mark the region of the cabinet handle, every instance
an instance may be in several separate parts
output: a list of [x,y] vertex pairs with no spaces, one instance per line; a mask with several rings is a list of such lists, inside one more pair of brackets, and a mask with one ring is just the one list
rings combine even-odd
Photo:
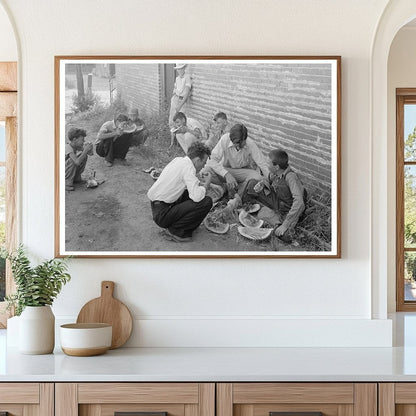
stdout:
[[312,412],[306,411],[307,412],[297,411],[286,411],[284,412],[269,412],[269,416],[323,416],[322,412],[318,412],[310,411]]
[[[114,416],[167,416],[168,412],[160,411],[162,412],[143,411],[138,411],[136,412],[116,412],[115,411]],[[0,416],[2,416],[1,413]]]

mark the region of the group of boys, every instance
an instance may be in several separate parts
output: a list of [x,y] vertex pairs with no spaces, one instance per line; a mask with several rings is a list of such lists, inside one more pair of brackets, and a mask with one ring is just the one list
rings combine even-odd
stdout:
[[147,194],[151,202],[153,219],[157,225],[164,229],[164,236],[170,240],[180,242],[191,242],[193,232],[201,223],[212,208],[213,202],[208,190],[212,184],[221,186],[230,199],[234,199],[238,206],[246,202],[258,201],[274,212],[275,235],[287,243],[291,241],[291,233],[305,209],[306,191],[297,174],[290,168],[288,155],[284,150],[278,149],[272,150],[266,159],[253,139],[248,136],[248,131],[244,124],[238,123],[232,126],[228,133],[227,116],[223,113],[217,113],[214,117],[215,128],[213,133],[207,138],[204,130],[193,122],[189,122],[184,113],[180,112],[173,117],[173,126],[172,131],[186,155],[175,158],[166,166]]
[[[126,155],[131,145],[137,145],[144,144],[149,135],[144,123],[139,117],[138,109],[136,108],[130,111],[128,115],[122,114],[117,115],[114,119],[104,123],[99,130],[95,143],[95,148],[97,155],[104,158],[104,162],[107,167],[112,167],[115,159],[119,159],[121,163],[126,164]],[[93,144],[89,142],[85,143],[86,130],[78,128],[70,128],[67,134],[68,140],[65,149],[65,189],[73,192],[75,183],[82,183],[86,181],[80,178],[87,164],[88,156],[93,155]]]

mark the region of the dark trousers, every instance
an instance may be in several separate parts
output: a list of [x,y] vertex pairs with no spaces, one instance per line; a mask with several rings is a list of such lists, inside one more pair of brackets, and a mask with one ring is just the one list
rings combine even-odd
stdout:
[[137,146],[141,145],[145,143],[149,135],[149,131],[146,129],[144,129],[140,131],[132,134],[131,145],[133,146]]
[[65,164],[65,184],[68,186],[72,186],[74,182],[81,182],[82,179],[81,176],[86,166],[87,161],[88,157],[86,154],[85,157],[83,161],[82,161],[80,165],[76,165],[74,161],[69,157],[66,159]]
[[272,190],[267,194],[263,189],[261,192],[255,192],[254,187],[258,181],[256,180],[250,180],[247,184],[243,197],[243,203],[254,199],[273,210],[279,211],[279,199],[277,194]]
[[103,140],[96,146],[96,153],[100,156],[105,158],[105,160],[112,163],[115,158],[121,159],[125,159],[127,153],[129,149],[131,141],[131,133],[127,134],[123,134],[115,140],[111,138]]
[[187,190],[185,190],[181,197],[176,202],[169,204],[162,201],[153,201],[151,204],[153,219],[157,225],[163,228],[167,228],[171,233],[180,237],[191,237],[194,230],[198,227],[209,212],[212,207],[212,199],[206,195],[200,202],[195,202],[190,199]]

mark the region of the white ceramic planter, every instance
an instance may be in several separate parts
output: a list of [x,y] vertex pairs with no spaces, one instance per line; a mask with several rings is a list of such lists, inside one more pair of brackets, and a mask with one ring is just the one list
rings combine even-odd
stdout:
[[25,308],[20,316],[19,323],[19,351],[24,354],[48,354],[53,352],[55,339],[55,318],[50,306],[34,306],[36,307],[27,306]]

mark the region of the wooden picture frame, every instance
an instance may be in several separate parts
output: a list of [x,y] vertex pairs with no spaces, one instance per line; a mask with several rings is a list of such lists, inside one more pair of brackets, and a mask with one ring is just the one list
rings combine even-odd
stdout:
[[[55,256],[60,257],[70,255],[78,257],[208,258],[339,258],[341,254],[341,56],[55,56]],[[262,192],[278,196],[277,177],[285,179],[286,188],[291,190],[286,199],[281,194],[269,211],[260,203],[263,228],[274,228],[267,239],[254,241],[244,236],[258,233],[244,232],[238,216],[239,211],[257,208],[247,204],[243,181],[238,183],[243,200],[227,219],[222,213],[220,221],[231,224],[229,230],[223,234],[211,233],[203,223],[193,232],[191,241],[179,241],[153,222],[150,201],[146,194],[164,167],[176,157],[185,157],[186,148],[170,130],[169,119],[177,105],[187,118],[187,129],[200,141],[213,146],[224,134],[213,119],[220,113],[226,113],[229,128],[241,122],[248,130],[248,142],[254,143],[267,164],[272,150],[284,150],[289,158],[289,164],[301,185],[294,189],[286,174],[274,174],[270,177],[272,186]],[[136,129],[128,143],[126,160],[108,160],[108,152],[102,156],[97,155],[97,145],[105,140],[96,138],[106,121],[112,123],[117,114],[129,112],[138,108],[140,120],[133,124]],[[94,144],[81,175],[74,164],[69,174],[65,164],[71,153],[68,132],[71,128],[85,130],[85,141]],[[179,69],[183,66],[190,86],[182,97],[174,94]],[[299,201],[299,193],[302,186],[306,189],[304,210],[292,211],[291,201]],[[215,215],[226,206],[227,198],[223,197],[208,215]],[[250,169],[264,175],[263,169],[250,158]],[[281,221],[290,228],[283,236],[277,236]],[[227,191],[226,181],[217,174],[221,189]],[[81,148],[72,151],[72,158],[83,157]],[[201,128],[191,130],[191,120],[197,120]],[[78,185],[73,175],[88,182]],[[214,151],[208,165],[215,162]],[[139,130],[146,131],[146,137],[140,136]],[[290,204],[283,210],[284,203]],[[123,133],[130,134],[127,128]]]

